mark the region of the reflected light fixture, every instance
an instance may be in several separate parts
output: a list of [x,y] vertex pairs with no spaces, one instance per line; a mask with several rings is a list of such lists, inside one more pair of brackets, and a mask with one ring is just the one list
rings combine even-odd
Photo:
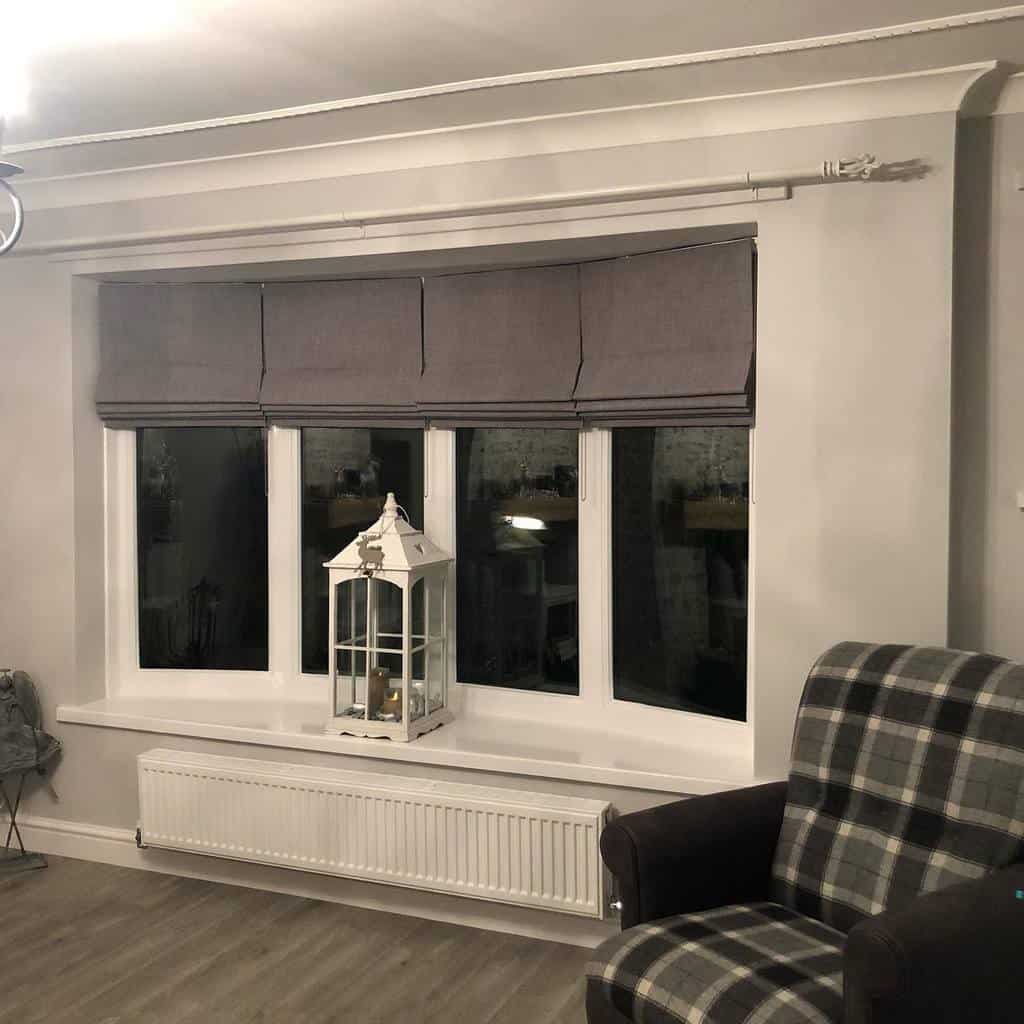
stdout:
[[515,529],[519,529],[533,531],[547,530],[546,523],[541,519],[529,516],[512,515],[505,517],[505,523]]
[[[9,202],[12,210],[12,220],[0,215],[0,256],[10,252],[17,243],[21,235],[24,223],[24,214],[21,200],[8,180],[23,171],[19,165],[3,161],[0,155],[0,190]],[[0,116],[0,154],[2,154],[4,120]]]

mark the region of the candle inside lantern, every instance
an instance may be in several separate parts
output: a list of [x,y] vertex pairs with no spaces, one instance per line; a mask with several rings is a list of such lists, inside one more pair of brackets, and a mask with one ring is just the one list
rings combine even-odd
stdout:
[[377,667],[370,670],[368,682],[367,703],[368,718],[373,719],[381,710],[387,696],[390,673],[386,668]]
[[382,703],[380,708],[382,715],[394,716],[394,718],[387,720],[401,721],[402,715],[402,689],[393,689],[388,691]]

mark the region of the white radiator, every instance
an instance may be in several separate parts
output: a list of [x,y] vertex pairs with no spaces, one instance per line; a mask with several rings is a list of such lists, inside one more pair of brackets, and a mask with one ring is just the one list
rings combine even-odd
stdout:
[[142,844],[387,883],[599,918],[604,917],[606,882],[597,842],[610,805],[601,801],[497,788],[157,749],[138,755]]

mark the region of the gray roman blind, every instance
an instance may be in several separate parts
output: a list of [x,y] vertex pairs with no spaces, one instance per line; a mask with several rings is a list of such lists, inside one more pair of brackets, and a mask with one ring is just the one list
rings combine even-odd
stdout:
[[99,293],[100,369],[95,402],[100,417],[111,426],[181,425],[200,424],[261,425],[259,398],[262,367],[259,284],[103,284]]
[[611,426],[633,425],[750,424],[753,416],[754,302],[754,252],[750,239],[583,264],[581,270],[583,360],[575,395],[577,412],[587,420]]
[[404,425],[423,419],[416,406],[416,391],[422,366],[421,279],[396,279],[267,284],[264,291],[264,339],[266,368],[261,401],[266,417],[278,423],[331,425],[337,423],[373,426]]
[[427,278],[424,283],[424,371],[419,390],[419,406],[436,425],[556,425],[575,422],[572,394],[580,364],[579,267],[575,265],[484,272]]

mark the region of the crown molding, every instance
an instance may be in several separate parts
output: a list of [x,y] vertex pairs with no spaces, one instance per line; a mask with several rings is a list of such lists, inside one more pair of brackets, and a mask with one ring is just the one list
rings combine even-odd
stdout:
[[26,175],[18,187],[28,210],[34,211],[134,201],[252,187],[322,180],[654,144],[935,113],[959,113],[962,103],[999,69],[994,61],[947,68],[768,91],[537,116],[214,157],[38,178]]
[[1007,78],[1006,82],[998,101],[992,112],[995,115],[1000,115],[1024,113],[1024,73],[1018,73]]
[[586,65],[474,79],[391,92],[230,116],[125,130],[40,140],[6,146],[7,153],[29,152],[185,133],[314,115],[376,105],[399,103],[411,100],[538,83],[619,75],[631,73],[825,49],[954,30],[980,25],[1024,19],[1024,4],[959,13],[947,16],[828,35],[642,59]]

